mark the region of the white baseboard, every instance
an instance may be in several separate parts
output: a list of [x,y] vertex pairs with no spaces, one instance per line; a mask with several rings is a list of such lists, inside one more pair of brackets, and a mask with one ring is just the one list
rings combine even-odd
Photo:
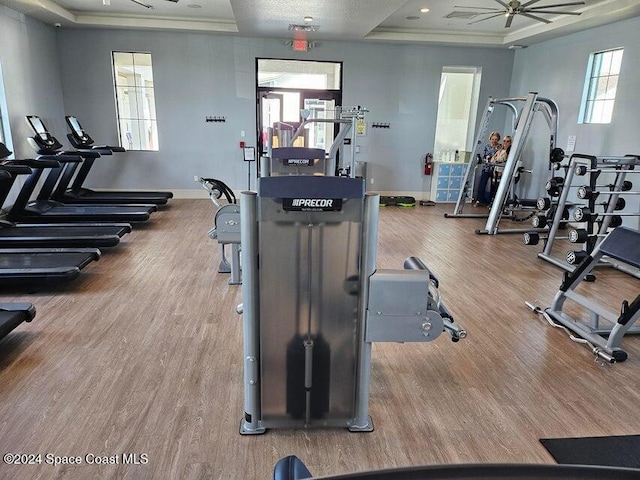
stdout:
[[172,190],[174,198],[179,199],[205,199],[209,198],[208,192],[201,188],[199,189],[178,189]]

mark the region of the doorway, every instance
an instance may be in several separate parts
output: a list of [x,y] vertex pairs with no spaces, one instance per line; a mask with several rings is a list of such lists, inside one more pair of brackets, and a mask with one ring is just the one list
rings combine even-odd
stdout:
[[[342,62],[328,62],[270,59],[256,59],[257,129],[257,138],[258,152],[262,155],[267,154],[269,129],[277,125],[282,130],[296,131],[302,122],[301,111],[305,110],[309,118],[334,118],[336,107],[342,105]],[[314,123],[309,124],[303,134],[294,141],[293,146],[324,149],[328,151],[338,131],[334,123]],[[281,144],[286,142],[274,135],[271,140],[274,147],[288,146]]]
[[474,140],[476,117],[476,113],[478,109],[479,91],[481,76],[481,68],[456,66],[447,66],[442,69],[435,134],[434,159],[440,162],[469,161],[464,156],[463,152],[472,150]]

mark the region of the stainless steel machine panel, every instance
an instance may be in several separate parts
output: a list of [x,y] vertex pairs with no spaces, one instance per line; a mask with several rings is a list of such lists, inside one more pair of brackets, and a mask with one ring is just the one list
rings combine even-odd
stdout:
[[[282,426],[317,426],[346,424],[353,417],[356,379],[356,335],[358,304],[359,253],[362,227],[362,200],[345,198],[339,211],[284,211],[281,198],[259,198],[259,280],[261,375],[262,424],[267,427]],[[309,379],[305,374],[305,367],[312,372],[309,391],[311,401],[305,405],[305,384]]]

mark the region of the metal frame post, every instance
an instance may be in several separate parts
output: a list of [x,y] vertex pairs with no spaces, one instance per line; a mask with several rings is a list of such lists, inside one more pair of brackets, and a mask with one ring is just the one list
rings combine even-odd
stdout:
[[365,341],[365,327],[369,290],[369,279],[376,269],[377,238],[378,230],[379,202],[379,194],[367,193],[364,200],[364,214],[361,247],[362,256],[360,276],[361,289],[359,303],[357,338],[358,355],[356,377],[356,389],[355,408],[353,422],[349,427],[349,431],[364,432],[373,430],[373,422],[369,415],[369,400],[371,365],[371,354],[372,344]]
[[261,426],[260,379],[260,324],[259,301],[258,262],[259,245],[258,241],[257,192],[243,191],[240,198],[241,227],[242,264],[243,280],[242,284],[243,306],[243,355],[244,377],[244,417],[241,422],[240,434],[260,434],[265,432],[265,428]]

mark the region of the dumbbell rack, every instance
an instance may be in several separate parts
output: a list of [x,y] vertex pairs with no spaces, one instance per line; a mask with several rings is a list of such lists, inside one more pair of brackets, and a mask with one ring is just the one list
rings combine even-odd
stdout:
[[[633,169],[635,165],[640,165],[640,159],[636,156],[612,157],[599,157],[581,154],[573,154],[570,159],[564,181],[560,188],[558,201],[551,204],[556,208],[550,227],[548,236],[545,240],[543,251],[537,256],[569,272],[573,272],[576,267],[551,255],[553,244],[556,239],[558,231],[565,222],[568,208],[577,206],[568,202],[570,190],[579,169],[587,170],[589,180],[587,184],[591,192],[597,191],[597,181],[602,172],[615,173],[615,180],[608,191],[604,192],[609,196],[608,201],[604,204],[605,210],[601,220],[596,221],[590,216],[583,222],[588,235],[583,247],[584,253],[576,256],[574,251],[568,252],[566,258],[574,258],[574,263],[580,263],[579,260],[591,254],[607,232],[611,225],[612,216],[616,210],[625,179],[627,171]],[[597,195],[592,195],[585,199],[587,203],[586,207],[593,213],[598,205],[596,202]],[[604,265],[616,267],[637,277],[637,273],[610,262],[600,262]]]

